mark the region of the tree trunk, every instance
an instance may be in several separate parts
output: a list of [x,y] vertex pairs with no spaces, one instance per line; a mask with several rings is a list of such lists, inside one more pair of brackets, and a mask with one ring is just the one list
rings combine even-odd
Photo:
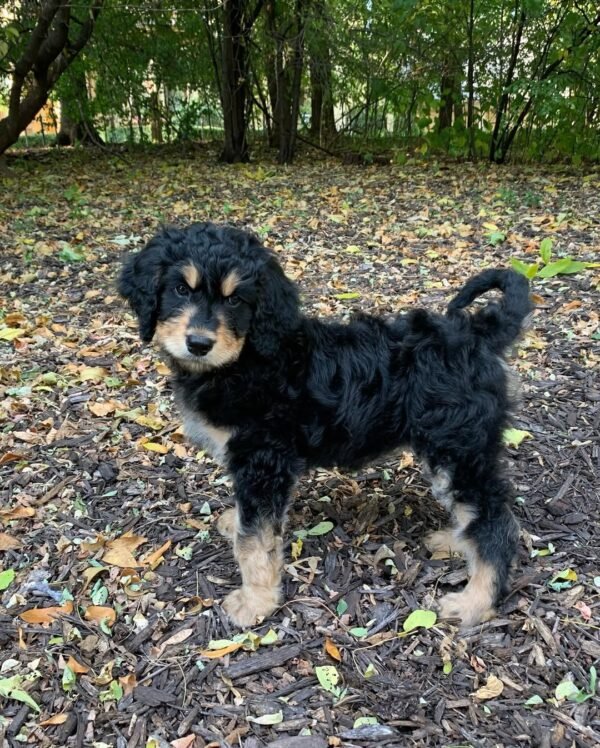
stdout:
[[311,30],[310,52],[309,63],[311,87],[311,135],[316,138],[322,143],[333,139],[336,134],[332,80],[333,76],[329,42],[327,36],[328,22],[327,13],[324,0],[317,0],[314,6],[314,26]]
[[442,75],[440,89],[440,108],[438,118],[438,124],[437,129],[439,133],[452,126],[457,84],[455,74],[453,73],[445,73]]
[[246,107],[247,103],[248,53],[246,44],[248,40],[244,32],[244,20],[245,0],[223,0],[223,26],[221,43],[222,71],[222,86],[221,95],[224,123],[224,145],[219,160],[229,163],[247,162],[249,157],[247,139]]
[[469,151],[469,159],[474,160],[476,155],[475,148],[474,113],[474,36],[475,0],[470,0],[468,27],[468,55],[467,78],[467,89],[468,93],[467,116],[468,141]]
[[[93,0],[88,14],[82,22],[75,22],[71,14],[71,4],[66,0],[45,0],[39,7],[36,24],[19,58],[14,63],[11,80],[7,116],[0,120],[0,155],[18,140],[19,135],[32,121],[45,104],[53,87],[64,72],[71,64],[88,41],[93,31],[95,22],[102,6],[103,0]],[[73,27],[79,29],[74,39],[69,39],[69,31]]]
[[89,100],[85,75],[84,71],[80,69],[76,70],[72,68],[71,84],[69,97],[63,94],[60,99],[60,126],[56,142],[60,146],[69,146],[77,143],[94,145],[103,144],[102,138],[89,115]]

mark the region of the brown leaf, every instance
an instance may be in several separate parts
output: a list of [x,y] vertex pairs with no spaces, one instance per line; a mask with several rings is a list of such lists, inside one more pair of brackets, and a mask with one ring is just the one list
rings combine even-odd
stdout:
[[129,673],[128,675],[119,677],[119,681],[122,685],[125,696],[129,695],[137,685],[137,681],[135,673]]
[[85,611],[84,618],[99,623],[104,620],[105,620],[108,626],[112,626],[116,620],[116,613],[113,608],[106,606],[96,606],[92,605],[87,607]]
[[22,506],[18,506],[11,509],[4,509],[0,510],[0,520],[7,521],[17,519],[33,517],[37,511],[32,507]]
[[25,455],[19,453],[13,452],[5,452],[0,458],[0,465],[6,464],[10,462],[25,459]]
[[473,695],[480,700],[486,700],[495,698],[501,694],[504,688],[503,682],[494,675],[490,675],[487,680],[486,684],[478,689]]
[[0,533],[0,551],[14,550],[20,547],[21,545],[20,541],[4,533]]
[[80,674],[84,674],[89,672],[90,668],[80,663],[72,656],[70,656],[66,664],[74,673]]
[[140,561],[141,565],[145,566],[149,566],[152,570],[156,569],[159,564],[162,563],[164,554],[171,546],[172,542],[171,540],[167,540],[160,548],[148,554],[144,555]]
[[324,646],[325,650],[331,657],[341,663],[342,659],[341,654],[337,646],[333,643],[331,639],[327,638]]
[[200,653],[203,656],[209,658],[218,658],[222,657],[239,649],[243,646],[243,642],[233,642],[222,649],[214,650],[201,650]]
[[44,608],[35,608],[22,612],[19,617],[25,622],[45,626],[49,625],[62,615],[67,615],[73,612],[73,605],[72,601],[67,601],[63,606],[52,606]]
[[88,410],[96,416],[100,417],[104,417],[116,410],[118,404],[113,401],[106,402],[102,402],[88,403]]
[[39,723],[41,727],[48,726],[59,725],[63,724],[67,721],[68,717],[68,713],[59,713]]
[[99,566],[97,567],[89,567],[82,572],[82,576],[84,580],[84,584],[81,591],[83,593],[88,587],[93,580],[100,574],[109,570],[105,567]]
[[166,647],[182,643],[190,637],[193,633],[193,628],[183,629],[179,631],[174,634],[164,642],[162,644],[159,649],[161,654],[166,648]]
[[141,536],[137,536],[129,532],[116,539],[109,541],[106,545],[107,549],[103,555],[102,560],[107,563],[124,568],[128,567],[133,568],[139,566],[132,552],[140,545],[146,542],[146,538]]
[[190,748],[193,744],[197,735],[192,734],[175,740],[169,744],[174,748]]

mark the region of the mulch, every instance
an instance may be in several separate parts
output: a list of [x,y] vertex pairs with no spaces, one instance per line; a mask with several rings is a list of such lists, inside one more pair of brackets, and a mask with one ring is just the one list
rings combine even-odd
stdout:
[[[410,611],[430,608],[445,591],[461,588],[467,577],[461,560],[429,557],[421,539],[446,519],[409,453],[381,460],[355,473],[317,470],[301,479],[290,515],[283,607],[253,633],[276,632],[270,645],[250,636],[242,647],[217,659],[205,653],[238,635],[218,604],[239,581],[229,544],[217,532],[213,522],[232,501],[230,482],[216,464],[183,442],[165,371],[155,351],[138,342],[134,321],[113,288],[123,252],[141,247],[162,221],[227,220],[259,231],[300,285],[305,307],[314,315],[346,317],[356,310],[389,314],[419,303],[441,310],[464,279],[484,265],[535,260],[540,239],[552,236],[555,252],[592,263],[600,258],[600,171],[425,164],[362,167],[304,158],[291,169],[267,162],[238,167],[217,166],[209,153],[168,150],[112,157],[78,151],[9,161],[0,188],[0,393],[0,571],[14,570],[15,578],[0,595],[0,684],[14,676],[39,707],[0,695],[0,730],[6,745],[57,746],[305,748],[368,746],[600,746],[600,700],[589,682],[600,657],[600,509],[598,503],[600,456],[600,345],[598,268],[533,282],[538,309],[513,361],[523,387],[523,403],[515,424],[530,435],[508,451],[507,471],[513,483],[522,538],[512,592],[492,621],[465,631],[445,621],[401,635]],[[109,547],[129,532],[136,567],[102,561]],[[48,622],[26,623],[20,614],[73,600],[62,615]],[[340,680],[334,694],[317,678],[321,666],[335,667]],[[334,525],[326,534],[305,536],[300,550],[293,530],[314,528],[326,520]],[[89,610],[94,605],[111,609],[115,617],[101,623]],[[480,688],[500,681],[500,694],[486,698]],[[570,698],[555,690],[566,679],[575,685]],[[491,243],[492,232],[504,231],[504,242]],[[71,656],[85,672],[72,673]],[[20,330],[6,340],[1,329]]]

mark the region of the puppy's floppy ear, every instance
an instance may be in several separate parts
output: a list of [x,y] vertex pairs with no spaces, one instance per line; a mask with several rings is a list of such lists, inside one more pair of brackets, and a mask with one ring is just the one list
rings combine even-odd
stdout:
[[279,348],[282,339],[298,327],[300,317],[298,308],[299,304],[298,294],[295,286],[285,275],[275,257],[269,254],[259,271],[258,290],[258,302],[254,315],[249,335],[250,341],[258,353],[267,357],[275,354]]
[[130,255],[126,260],[118,282],[118,289],[120,294],[127,299],[138,318],[140,334],[143,341],[148,342],[152,339],[156,326],[161,280],[166,259],[166,247],[160,239],[156,237],[148,243],[142,251],[134,255]]

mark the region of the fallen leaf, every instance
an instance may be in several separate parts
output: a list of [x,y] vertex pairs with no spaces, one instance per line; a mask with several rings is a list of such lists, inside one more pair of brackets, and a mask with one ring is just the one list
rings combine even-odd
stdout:
[[24,518],[29,518],[35,516],[36,511],[34,507],[19,506],[11,509],[4,509],[0,510],[0,519],[7,521]]
[[157,568],[160,563],[162,563],[164,554],[172,545],[172,540],[167,540],[161,547],[154,551],[145,555],[141,558],[140,563],[143,566],[149,566],[153,570]]
[[342,660],[341,654],[338,648],[328,637],[325,641],[325,650],[331,657],[339,662]]
[[533,436],[530,432],[514,428],[509,428],[504,430],[503,435],[503,441],[505,445],[515,447],[513,448],[518,448],[524,439],[529,438],[533,438]]
[[169,744],[174,748],[190,748],[193,744],[196,738],[196,734],[192,734],[175,740]]
[[106,550],[101,559],[106,563],[124,568],[135,568],[139,565],[132,553],[136,548],[146,542],[146,538],[141,536],[137,536],[129,532],[117,538],[106,543]]
[[12,569],[6,569],[0,573],[0,591],[6,590],[15,579],[15,571]]
[[170,637],[165,641],[164,641],[160,647],[161,654],[167,647],[179,644],[187,640],[193,633],[193,629],[189,628],[190,629],[183,629],[177,632]]
[[486,700],[498,697],[502,692],[504,688],[503,682],[494,675],[490,675],[487,680],[485,685],[480,687],[473,695],[480,700]]
[[88,587],[91,582],[100,574],[108,571],[108,568],[103,566],[91,566],[84,570],[81,575],[84,580],[84,584],[81,591],[83,593]]
[[97,606],[91,605],[86,608],[84,615],[84,619],[100,623],[104,621],[108,626],[112,626],[116,620],[116,612],[113,608],[106,606]]
[[73,601],[68,601],[61,606],[52,606],[44,608],[35,608],[27,610],[20,614],[20,618],[27,623],[35,624],[39,624],[43,626],[47,626],[54,622],[55,619],[63,615],[70,615],[73,611]]
[[437,615],[434,611],[426,610],[420,610],[420,609],[412,612],[403,623],[403,630],[407,633],[417,628],[423,628],[427,629],[432,627],[437,621]]
[[592,610],[584,601],[580,600],[573,606],[578,609],[581,615],[584,620],[589,621],[592,617]]
[[70,668],[74,673],[79,674],[84,674],[89,672],[90,668],[80,663],[72,656],[70,656],[66,664],[66,666]]
[[68,717],[68,713],[60,713],[49,718],[39,723],[41,727],[48,726],[59,725],[63,724],[67,721]]
[[337,692],[337,685],[339,681],[339,674],[335,666],[317,666],[314,670],[320,684],[324,690],[333,693]]
[[88,410],[96,416],[100,417],[104,417],[115,411],[119,404],[112,401],[108,401],[106,402],[102,402],[88,403]]
[[128,675],[119,677],[119,681],[123,688],[124,694],[126,696],[133,692],[133,690],[137,685],[137,679],[135,673],[129,673]]
[[3,551],[14,550],[21,547],[21,542],[17,539],[12,537],[5,533],[0,532],[0,552]]
[[262,715],[257,717],[248,716],[246,717],[247,721],[257,724],[267,726],[279,724],[283,721],[283,714],[282,710],[275,713]]

